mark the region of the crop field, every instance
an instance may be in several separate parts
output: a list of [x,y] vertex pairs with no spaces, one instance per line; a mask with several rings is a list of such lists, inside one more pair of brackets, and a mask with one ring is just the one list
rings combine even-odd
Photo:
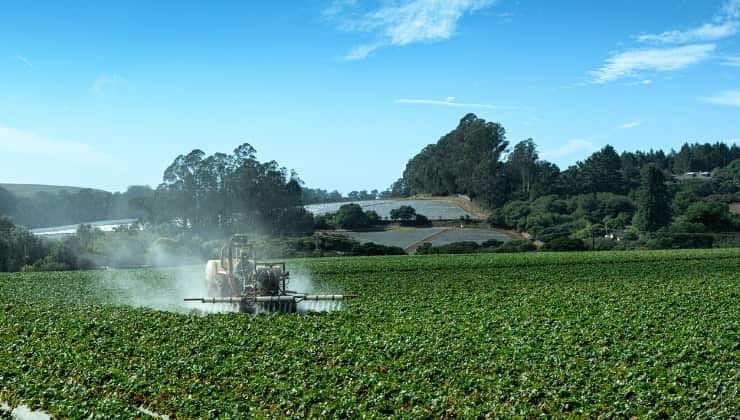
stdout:
[[502,232],[490,229],[474,229],[467,228],[463,229],[449,229],[442,234],[433,238],[430,243],[435,246],[444,245],[456,242],[471,241],[481,243],[493,239],[502,242],[506,242],[511,241],[511,237]]
[[348,232],[347,235],[352,239],[361,242],[371,242],[383,245],[400,247],[405,249],[425,239],[443,232],[447,229],[443,228],[408,228],[406,229],[401,229],[372,232],[364,232],[360,231]]
[[23,404],[62,417],[141,417],[140,407],[176,418],[283,417],[477,417],[482,416],[673,417],[688,418],[731,417],[740,412],[739,377],[740,329],[740,250],[677,251],[550,254],[546,253],[337,258],[290,261],[291,266],[309,278],[315,291],[355,291],[361,295],[344,311],[253,316],[230,313],[192,312],[167,296],[182,294],[181,285],[198,279],[203,269],[0,274],[0,403]]
[[[458,205],[453,202],[438,200],[369,200],[367,201],[356,201],[355,203],[361,206],[364,211],[374,210],[379,216],[386,219],[390,217],[390,211],[403,205],[411,206],[415,209],[417,214],[421,214],[427,217],[431,220],[452,220],[467,216],[474,217]],[[349,202],[342,202],[340,203],[331,203],[315,204],[304,206],[309,211],[317,215],[336,212],[340,207]]]

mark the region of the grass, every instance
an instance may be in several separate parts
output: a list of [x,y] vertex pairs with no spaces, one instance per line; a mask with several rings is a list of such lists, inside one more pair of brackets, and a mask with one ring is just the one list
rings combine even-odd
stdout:
[[[61,417],[113,416],[136,417],[138,405],[179,418],[210,417],[477,417],[487,415],[505,417],[562,416],[591,417],[730,417],[740,412],[738,393],[738,332],[740,325],[740,250],[734,250],[677,251],[336,258],[291,261],[291,266],[311,272],[316,291],[356,291],[361,295],[347,311],[319,314],[291,314],[254,317],[236,314],[196,315],[129,306],[125,297],[142,288],[145,295],[164,296],[186,280],[174,270],[144,270],[103,273],[33,273],[0,275],[4,300],[0,307],[0,400],[39,407]],[[195,267],[196,279],[203,269]]]

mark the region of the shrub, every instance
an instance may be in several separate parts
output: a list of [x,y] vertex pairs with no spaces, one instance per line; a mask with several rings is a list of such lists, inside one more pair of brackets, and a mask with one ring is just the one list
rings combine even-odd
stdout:
[[416,210],[411,206],[403,205],[398,208],[390,211],[390,218],[393,220],[410,221],[414,219],[416,215]]
[[344,229],[350,229],[366,227],[370,226],[370,220],[359,204],[349,203],[341,206],[335,216],[335,220],[340,227]]
[[505,253],[525,252],[529,252],[537,250],[536,246],[533,242],[526,240],[511,240],[513,241],[506,242],[494,250],[494,252]]
[[357,242],[341,234],[323,234],[315,236],[316,245],[316,249],[320,251],[330,251],[351,252]]
[[416,249],[418,254],[462,254],[475,253],[480,249],[480,245],[473,241],[463,241],[437,246],[433,246],[429,243],[426,243]]
[[358,256],[388,255],[404,255],[406,254],[402,248],[393,246],[387,246],[378,244],[371,242],[354,245],[352,249],[352,254]]
[[595,241],[594,250],[601,251],[606,251],[615,249],[618,244],[618,242],[613,239],[609,238],[597,238]]
[[416,214],[413,220],[401,220],[400,223],[402,226],[425,227],[432,225],[431,221],[425,216],[420,214]]
[[495,239],[490,239],[485,241],[479,246],[482,248],[495,248],[501,245],[503,242],[500,241]]
[[729,211],[729,207],[726,203],[716,202],[698,202],[690,205],[684,214],[681,218],[684,221],[690,223],[700,223],[707,227],[711,232],[723,232],[735,230],[735,223],[733,217]]
[[575,251],[582,251],[586,249],[584,243],[579,239],[572,238],[566,237],[559,237],[545,243],[541,250],[546,251],[566,252]]
[[365,213],[368,219],[369,224],[372,225],[376,225],[380,222],[380,218],[377,212],[373,210],[370,210],[366,212]]
[[325,215],[321,215],[314,218],[314,229],[317,230],[334,230],[335,228],[334,226],[330,224],[329,219],[330,218]]

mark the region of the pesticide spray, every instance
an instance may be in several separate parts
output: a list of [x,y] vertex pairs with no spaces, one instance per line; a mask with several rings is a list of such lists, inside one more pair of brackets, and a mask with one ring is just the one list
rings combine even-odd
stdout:
[[271,262],[257,259],[253,242],[245,235],[233,235],[220,252],[220,258],[207,261],[205,265],[192,266],[193,261],[178,260],[177,256],[165,251],[166,247],[153,246],[148,249],[148,260],[156,265],[165,264],[176,267],[141,270],[107,270],[101,274],[99,289],[106,302],[184,313],[213,313],[236,312],[258,313],[267,312],[326,312],[339,310],[345,307],[344,301],[356,297],[352,295],[335,294],[323,286],[321,292],[329,294],[318,294],[310,271],[299,265]]
[[[127,305],[180,313],[207,314],[237,312],[238,308],[232,303],[212,303],[190,302],[183,299],[195,296],[209,296],[209,288],[206,279],[212,267],[193,266],[171,267],[170,268],[111,270],[101,271],[98,283],[100,297],[104,302],[119,305]],[[311,294],[317,291],[309,271],[299,266],[291,266],[288,287],[306,294]],[[346,306],[342,301],[300,301],[297,306],[297,312],[329,312],[341,310]],[[322,288],[321,292],[329,294],[333,291]]]

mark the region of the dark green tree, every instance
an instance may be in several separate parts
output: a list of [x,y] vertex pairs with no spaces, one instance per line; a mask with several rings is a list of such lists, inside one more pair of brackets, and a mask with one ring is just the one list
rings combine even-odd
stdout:
[[605,192],[620,193],[624,191],[624,183],[622,175],[622,163],[620,157],[612,146],[608,145],[593,154],[580,166],[584,191],[592,193]]
[[639,229],[652,232],[669,224],[671,217],[671,205],[670,198],[663,173],[655,164],[648,164],[641,172],[641,187],[638,193],[637,206],[637,211],[634,218],[634,223]]
[[366,213],[362,209],[360,205],[353,203],[345,204],[340,207],[335,216],[335,221],[341,228],[348,229],[367,227],[370,225],[370,221]]
[[408,162],[401,181],[392,185],[392,191],[403,195],[423,193],[430,193],[436,195],[463,194],[479,198],[486,202],[491,203],[500,198],[496,194],[497,174],[503,171],[500,159],[508,145],[503,127],[496,123],[488,122],[472,114],[466,114],[455,129],[444,136],[435,144],[428,145]]
[[409,221],[414,219],[416,216],[416,210],[411,206],[403,205],[398,208],[390,210],[390,218],[393,220]]
[[727,203],[715,202],[696,202],[690,205],[682,216],[680,221],[690,223],[699,223],[706,227],[710,232],[729,232],[737,229],[736,220],[730,212]]

